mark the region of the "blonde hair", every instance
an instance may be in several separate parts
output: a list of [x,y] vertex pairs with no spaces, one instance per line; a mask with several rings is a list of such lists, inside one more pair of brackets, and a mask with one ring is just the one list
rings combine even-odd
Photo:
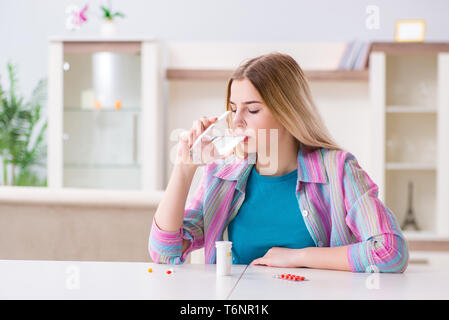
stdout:
[[[274,116],[298,142],[300,148],[311,150],[319,148],[324,148],[341,150],[330,134],[314,102],[304,73],[296,61],[290,55],[274,52],[253,58],[243,62],[233,73],[228,81],[226,99],[226,110],[231,110],[230,101],[232,81],[238,80],[248,79],[258,91],[264,102]],[[242,155],[243,151],[242,146],[239,144],[233,152]],[[230,127],[233,125],[229,122]]]

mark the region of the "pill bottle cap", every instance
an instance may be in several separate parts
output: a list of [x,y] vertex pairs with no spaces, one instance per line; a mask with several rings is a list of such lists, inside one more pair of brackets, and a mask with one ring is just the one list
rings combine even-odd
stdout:
[[232,242],[230,241],[216,241],[215,244],[216,248],[223,248],[221,247],[231,248],[232,246]]

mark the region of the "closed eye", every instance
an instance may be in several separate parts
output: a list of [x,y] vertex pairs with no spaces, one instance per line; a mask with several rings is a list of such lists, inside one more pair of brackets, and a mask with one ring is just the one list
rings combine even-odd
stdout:
[[[260,110],[252,110],[254,111],[248,110],[249,113],[254,114],[258,113]],[[231,112],[234,113],[237,111],[236,109],[234,110],[235,109],[231,109]]]

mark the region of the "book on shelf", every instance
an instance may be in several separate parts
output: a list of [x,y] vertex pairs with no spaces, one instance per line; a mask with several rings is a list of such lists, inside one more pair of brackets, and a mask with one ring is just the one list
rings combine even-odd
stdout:
[[354,40],[348,43],[339,65],[339,70],[363,70],[367,68],[368,64],[369,55],[371,47],[371,43],[370,42]]

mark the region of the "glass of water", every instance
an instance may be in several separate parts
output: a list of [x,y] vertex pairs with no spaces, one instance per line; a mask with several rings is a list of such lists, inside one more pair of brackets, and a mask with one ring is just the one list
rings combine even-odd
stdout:
[[201,159],[201,155],[202,149],[203,144],[200,142],[206,142],[208,141],[212,143],[216,153],[220,156],[223,156],[227,154],[239,143],[245,139],[245,136],[239,135],[234,135],[228,125],[232,113],[229,110],[224,113],[199,136],[194,142],[190,150],[190,155],[194,161]]

